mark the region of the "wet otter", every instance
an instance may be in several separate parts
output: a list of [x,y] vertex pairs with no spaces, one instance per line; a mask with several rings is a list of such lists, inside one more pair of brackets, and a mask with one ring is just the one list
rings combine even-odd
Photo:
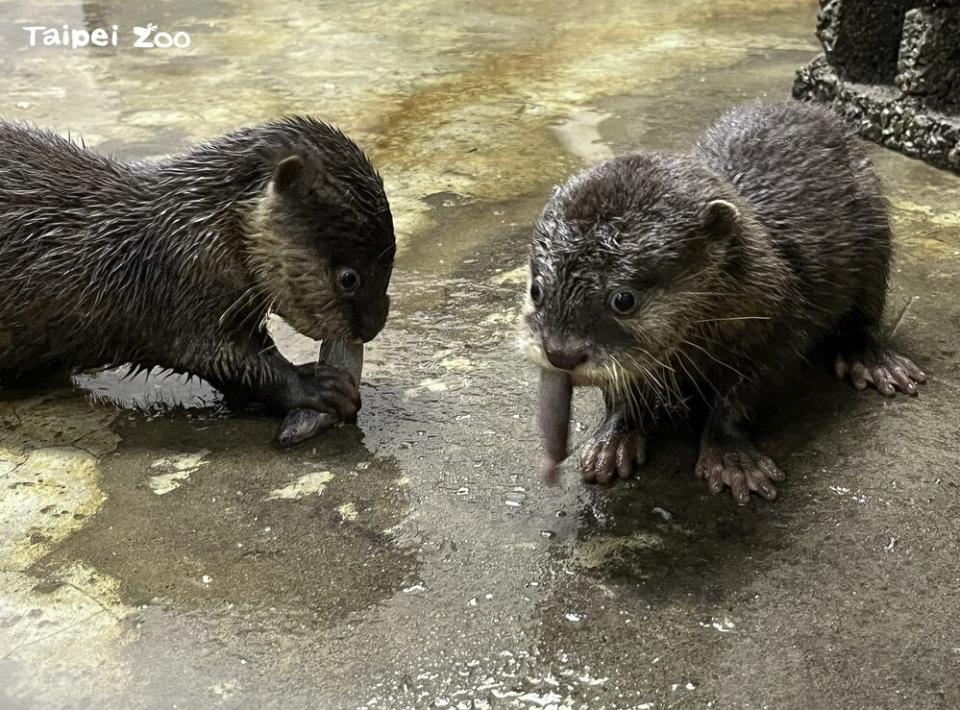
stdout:
[[358,385],[347,372],[331,367],[296,368],[278,354],[262,324],[271,309],[308,337],[368,342],[382,329],[388,312],[387,288],[396,249],[392,219],[380,177],[361,150],[341,132],[312,118],[298,116],[232,133],[172,159],[154,163],[123,163],[90,151],[52,133],[18,123],[0,122],[0,384],[12,387],[57,368],[91,368],[130,363],[140,368],[159,367],[203,377],[237,403],[251,398],[281,412],[303,407],[349,419],[359,407]]
[[556,190],[543,211],[531,241],[529,287],[522,330],[523,348],[542,370],[542,415],[549,471],[565,454],[567,420],[551,413],[569,406],[569,382],[602,387],[607,415],[580,457],[585,479],[602,483],[630,475],[644,461],[646,436],[657,416],[684,414],[698,399],[709,407],[696,472],[715,494],[728,486],[738,503],[747,503],[752,490],[771,500],[784,473],[750,442],[744,422],[761,397],[773,392],[817,344],[828,342],[835,348],[837,376],[849,376],[860,390],[870,382],[884,395],[915,394],[925,376],[910,360],[884,347],[878,331],[887,285],[892,240],[885,201],[868,157],[835,115],[815,105],[795,104],[742,106],[723,115],[689,155],[633,154],[615,158],[577,175]]

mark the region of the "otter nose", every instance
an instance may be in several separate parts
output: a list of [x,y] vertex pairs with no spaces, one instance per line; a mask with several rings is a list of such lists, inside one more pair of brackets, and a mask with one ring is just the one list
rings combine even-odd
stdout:
[[554,366],[560,369],[571,370],[587,361],[589,354],[585,347],[573,346],[561,346],[544,344],[544,352],[548,361]]
[[369,342],[381,331],[385,324],[389,310],[389,298],[385,296],[383,301],[378,308],[374,309],[360,316],[356,329],[356,335],[364,342]]

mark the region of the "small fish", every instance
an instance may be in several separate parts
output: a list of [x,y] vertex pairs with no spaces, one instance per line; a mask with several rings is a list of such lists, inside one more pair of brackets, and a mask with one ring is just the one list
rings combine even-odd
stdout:
[[[277,437],[280,444],[286,446],[297,444],[310,438],[321,432],[334,426],[341,421],[337,415],[306,409],[297,409],[289,412],[281,425]],[[326,340],[321,343],[318,363],[346,370],[359,386],[363,364],[363,344],[334,340]]]
[[288,446],[302,442],[335,425],[340,421],[336,415],[309,409],[297,409],[289,412],[282,424],[278,433],[278,441],[281,445]]
[[540,410],[539,419],[544,442],[543,476],[548,483],[556,483],[559,477],[558,466],[568,455],[569,422],[571,409],[572,383],[569,374],[563,371],[543,369],[540,376],[539,397]]

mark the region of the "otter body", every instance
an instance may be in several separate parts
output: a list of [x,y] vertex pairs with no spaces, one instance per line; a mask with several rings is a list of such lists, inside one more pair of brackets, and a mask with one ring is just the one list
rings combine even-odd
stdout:
[[281,411],[304,407],[349,418],[359,406],[358,383],[337,368],[298,370],[277,353],[263,327],[264,316],[272,309],[309,337],[364,341],[374,337],[384,324],[395,243],[391,216],[380,178],[358,147],[340,132],[308,117],[296,117],[242,130],[161,163],[122,163],[94,153],[50,132],[15,123],[0,122],[0,387],[15,386],[57,369],[93,368],[130,363],[142,368],[160,367],[200,376],[235,400],[254,399]]
[[871,381],[882,394],[914,393],[925,376],[911,361],[883,347],[879,335],[891,254],[891,236],[886,203],[868,157],[839,120],[827,110],[810,104],[755,105],[734,109],[720,118],[689,155],[634,154],[618,157],[577,175],[556,191],[544,210],[531,243],[530,292],[525,310],[524,345],[529,357],[546,369],[545,378],[562,377],[602,387],[608,414],[580,458],[585,479],[602,482],[631,475],[644,458],[647,433],[658,417],[683,415],[698,401],[709,407],[696,471],[716,493],[728,486],[739,503],[747,502],[752,491],[772,499],[783,474],[771,460],[751,445],[745,422],[761,398],[775,391],[813,348],[826,342],[836,350],[836,370],[862,389]]

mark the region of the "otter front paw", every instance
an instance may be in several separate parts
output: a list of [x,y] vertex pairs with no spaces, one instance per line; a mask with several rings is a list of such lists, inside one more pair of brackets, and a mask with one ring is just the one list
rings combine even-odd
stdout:
[[298,369],[285,398],[286,410],[305,409],[335,415],[346,422],[354,420],[361,405],[361,401],[358,386],[351,375],[345,371],[332,367],[317,365],[308,370],[304,368]]
[[916,383],[926,382],[926,375],[908,358],[888,349],[868,345],[864,347],[842,351],[836,356],[835,369],[837,376],[841,378],[849,376],[855,387],[862,390],[866,388],[868,383],[872,383],[880,393],[886,396],[894,396],[897,390],[910,395],[917,395]]
[[772,482],[780,482],[785,480],[785,475],[770,458],[757,450],[748,442],[725,443],[713,441],[706,441],[701,444],[699,457],[696,467],[696,476],[707,481],[709,490],[716,495],[726,487],[730,489],[732,496],[739,505],[746,505],[750,499],[750,492],[754,491],[768,500],[776,499],[778,492]]
[[622,417],[614,415],[608,418],[597,430],[590,441],[585,444],[581,454],[580,465],[583,478],[586,482],[593,483],[608,484],[614,480],[614,475],[622,479],[630,478],[636,469],[646,461],[646,436],[640,431],[629,427]]

